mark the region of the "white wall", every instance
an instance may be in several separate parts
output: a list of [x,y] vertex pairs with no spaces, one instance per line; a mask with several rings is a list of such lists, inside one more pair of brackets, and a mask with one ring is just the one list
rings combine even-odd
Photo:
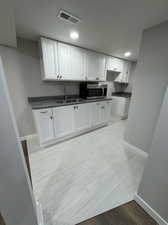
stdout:
[[135,76],[133,88],[133,95],[131,101],[131,103],[125,137],[126,141],[135,146],[149,153],[149,150],[158,117],[163,98],[168,82],[168,21],[159,25],[144,31],[142,40],[141,45],[140,54],[135,72]]
[[33,194],[28,177],[28,172],[25,163],[22,149],[20,143],[18,139],[18,133],[15,119],[7,89],[6,83],[4,77],[4,73],[2,68],[1,59],[0,60],[0,107],[1,105],[0,114],[0,176],[1,180],[0,189],[0,211],[4,219],[6,225],[37,225],[36,209]]
[[167,123],[168,115],[168,89],[167,91],[164,100],[156,128],[152,142],[152,145],[151,145],[149,158],[147,162],[147,166],[145,168],[143,176],[138,193],[142,199],[143,199],[158,213],[168,222],[168,180],[167,176],[168,170],[168,127]]
[[[40,64],[38,52],[38,46],[36,42],[29,41],[21,39],[18,40],[18,49],[5,47],[0,46],[0,54],[3,60],[5,71],[14,109],[19,130],[20,136],[30,135],[36,132],[35,129],[31,108],[27,101],[27,97],[47,96],[60,95],[64,95],[64,84],[66,87],[67,83],[49,82],[43,82],[41,79],[40,68]],[[66,94],[78,94],[78,84],[70,83],[66,89],[67,90]]]

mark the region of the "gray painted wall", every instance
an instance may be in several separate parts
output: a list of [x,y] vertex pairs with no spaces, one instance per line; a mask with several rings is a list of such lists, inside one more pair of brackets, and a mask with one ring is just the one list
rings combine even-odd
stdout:
[[133,88],[133,94],[129,113],[129,117],[127,125],[125,137],[126,141],[135,146],[149,153],[149,150],[158,117],[163,98],[168,82],[168,21],[159,25],[144,31],[141,45],[140,54],[135,72],[135,76]]
[[4,73],[2,68],[1,59],[0,60],[0,103],[1,107],[0,114],[0,175],[1,179],[0,192],[0,211],[5,221],[6,225],[37,225],[36,209],[33,194],[31,187],[25,162],[21,145],[18,139],[18,132],[11,103],[9,96],[5,79]]
[[38,52],[38,46],[37,42],[29,41],[22,39],[18,39],[18,49],[5,47],[0,46],[0,54],[2,57],[5,70],[6,77],[8,83],[13,105],[20,136],[24,136],[32,134],[36,132],[32,114],[31,108],[27,101],[27,97],[45,96],[58,95],[63,95],[65,89],[67,94],[78,94],[78,84],[71,83],[45,82],[41,80],[40,68],[40,64]]
[[168,127],[167,123],[168,115],[168,89],[167,91],[164,100],[163,104],[158,121],[152,142],[149,158],[147,162],[147,166],[145,168],[143,176],[138,193],[143,200],[145,201],[164,218],[168,223],[168,181],[167,177],[168,167]]

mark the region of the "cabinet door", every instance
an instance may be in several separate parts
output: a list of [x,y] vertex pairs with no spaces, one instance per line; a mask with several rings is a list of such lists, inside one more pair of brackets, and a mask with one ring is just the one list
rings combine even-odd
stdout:
[[129,79],[131,67],[131,62],[125,61],[124,66],[122,80],[122,82],[127,83],[129,82]]
[[91,127],[91,104],[89,103],[84,104],[74,105],[74,117],[75,131],[79,131],[87,129]]
[[58,43],[58,48],[59,66],[59,71],[60,79],[63,80],[84,80],[84,66],[85,52],[83,49],[73,46],[62,43]]
[[100,81],[106,81],[106,56],[102,54],[98,54],[98,76]]
[[70,78],[70,71],[71,69],[69,59],[70,61],[70,50],[68,45],[62,43],[58,43],[58,51],[59,67],[59,75],[61,79],[65,80],[69,80]]
[[112,115],[115,116],[119,116],[124,117],[125,115],[125,110],[127,99],[127,98],[122,97],[118,97],[114,96],[112,102]]
[[53,119],[53,114],[52,109],[44,109],[40,110],[35,110],[33,111],[35,119],[35,123],[36,125],[37,131],[40,141],[41,145],[42,144],[53,139],[54,138],[54,134]]
[[71,134],[73,131],[73,106],[69,105],[71,106],[64,106],[58,107],[53,109],[54,126],[55,136],[57,138],[62,137]]
[[101,122],[100,106],[101,102],[96,102],[92,103],[92,126],[96,126],[100,124]]
[[111,106],[110,101],[106,102],[107,101],[99,101],[101,102],[96,102],[92,104],[92,126],[95,126],[103,124],[109,121],[110,117],[110,112]]
[[42,66],[43,79],[47,80],[53,79],[53,80],[57,79],[58,73],[58,45],[56,41],[48,40],[50,39],[41,38],[42,57],[42,62],[43,62],[41,66]]
[[111,115],[111,109],[112,101],[107,101],[106,104],[106,122],[108,123],[110,121]]
[[100,124],[102,124],[106,122],[107,122],[107,113],[108,111],[107,110],[108,106],[106,102],[104,101],[105,102],[101,102],[100,107]]
[[123,70],[124,62],[125,61],[114,57],[109,57],[108,59],[107,66],[107,70],[116,72],[121,73]]
[[99,80],[99,74],[98,76],[99,68],[98,57],[96,53],[91,51],[86,51],[86,74],[87,80],[94,81]]
[[85,63],[86,69],[86,79],[92,81],[100,81],[98,80],[105,81],[106,79],[106,56],[102,54],[96,53],[92,51],[86,51],[86,65]]
[[75,80],[83,80],[85,79],[84,68],[85,52],[86,51],[82,49],[74,46],[70,46],[70,64],[72,79]]

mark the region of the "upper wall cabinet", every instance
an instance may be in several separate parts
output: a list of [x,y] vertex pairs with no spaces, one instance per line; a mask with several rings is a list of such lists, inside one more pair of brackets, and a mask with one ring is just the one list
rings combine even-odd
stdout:
[[106,71],[107,61],[107,57],[106,56],[102,54],[98,54],[98,72],[100,81],[106,81]]
[[109,57],[108,59],[107,66],[107,70],[110,71],[117,73],[118,73],[118,75],[115,80],[115,82],[126,83],[128,83],[129,79],[129,77],[131,69],[131,62],[124,60],[112,57]]
[[127,61],[124,61],[123,69],[121,73],[119,74],[115,80],[115,82],[126,83],[130,82],[129,81],[129,79],[131,68],[131,62]]
[[112,57],[108,57],[107,68],[107,70],[116,72],[121,73],[123,70],[124,64],[124,60],[123,60],[116,58]]
[[86,80],[93,81],[105,81],[106,79],[106,56],[105,56],[102,54],[97,53],[92,51],[87,50],[86,53],[86,62],[85,60],[86,66]]
[[59,73],[58,64],[58,43],[55,41],[43,38],[42,37],[40,41],[41,47],[41,64],[42,78],[45,80],[53,80],[57,79]]
[[118,82],[128,82],[131,64],[124,60],[113,57],[107,57],[106,55],[89,50],[82,49],[82,48],[44,38],[40,38],[41,52],[42,50],[41,57],[41,66],[42,70],[43,80],[58,80],[81,81],[86,81],[84,80],[93,81],[106,81],[106,74],[107,70],[115,72],[119,74],[115,81]]
[[65,80],[84,80],[85,78],[84,59],[85,61],[85,51],[81,48],[62,43],[58,43],[58,53],[59,71],[60,79]]

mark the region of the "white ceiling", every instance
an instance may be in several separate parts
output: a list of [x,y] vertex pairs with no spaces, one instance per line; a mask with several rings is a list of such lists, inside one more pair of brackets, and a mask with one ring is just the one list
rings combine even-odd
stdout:
[[[19,36],[30,39],[37,40],[40,34],[51,38],[60,40],[107,53],[123,58],[123,52],[130,50],[133,54],[131,59],[137,59],[142,31],[145,28],[150,27],[168,19],[168,0],[14,0],[15,2],[16,31]],[[81,18],[83,20],[77,25],[72,25],[57,18],[56,16],[60,8],[64,9]],[[78,41],[72,41],[69,37],[70,30],[78,30],[80,37]]]

